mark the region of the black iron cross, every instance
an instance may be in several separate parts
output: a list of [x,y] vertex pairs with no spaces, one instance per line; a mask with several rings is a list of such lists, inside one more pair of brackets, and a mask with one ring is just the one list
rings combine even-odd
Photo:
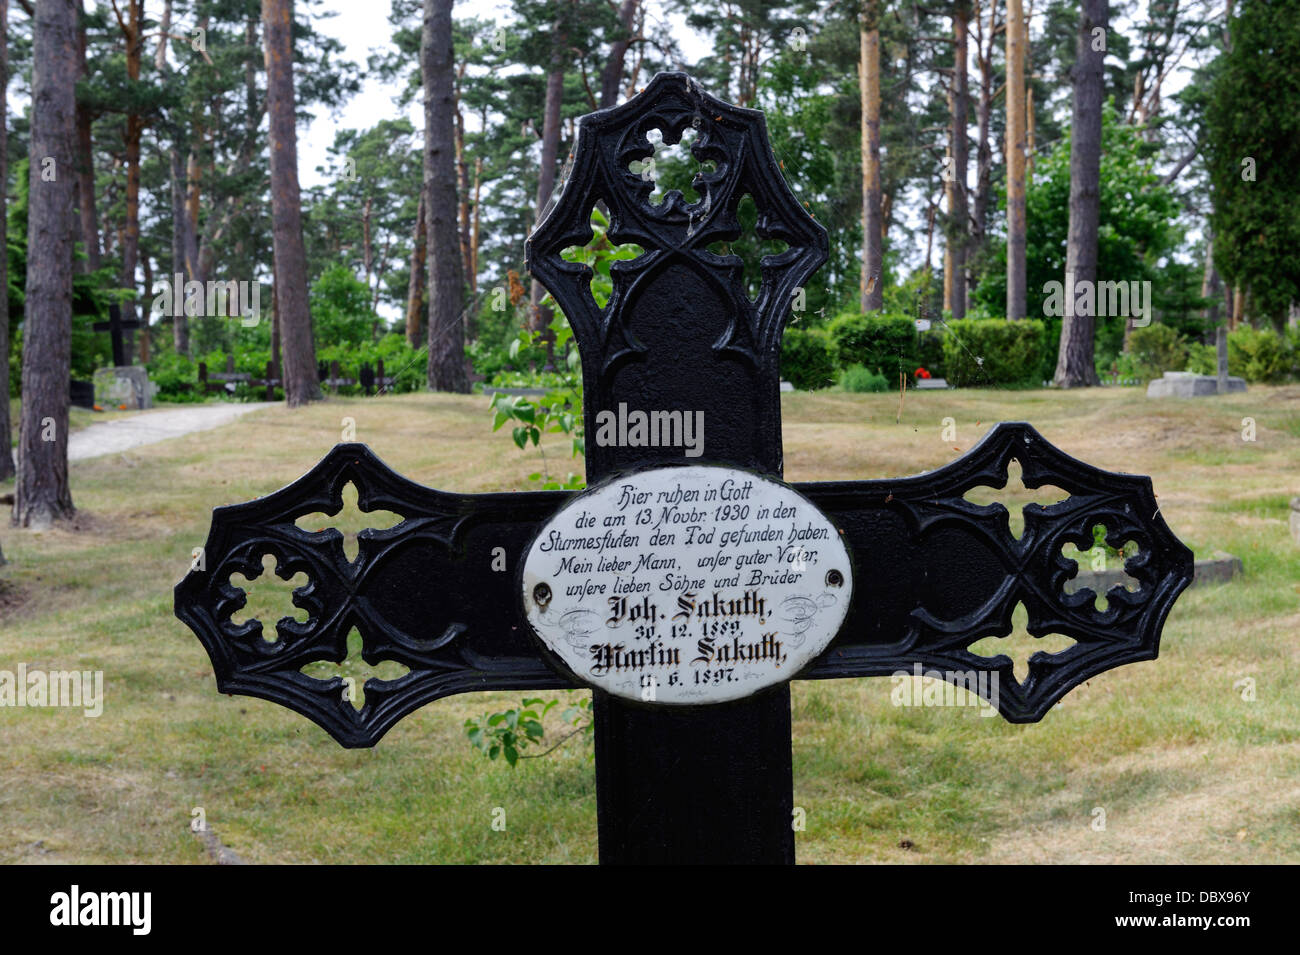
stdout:
[[129,344],[126,334],[142,327],[142,323],[137,319],[126,321],[122,320],[120,306],[112,303],[109,308],[109,320],[94,323],[93,330],[97,332],[109,331],[111,335],[113,363],[115,367],[127,366],[131,360]]
[[[583,117],[571,174],[559,202],[528,240],[528,265],[569,317],[582,355],[588,479],[592,484],[642,468],[684,463],[681,448],[600,446],[592,438],[598,412],[619,407],[704,413],[704,455],[687,463],[745,468],[779,480],[782,470],[779,376],[780,342],[793,295],[827,257],[827,235],[793,197],[774,159],[761,112],[724,104],[683,73],[662,73],[629,103]],[[298,710],[348,747],[372,746],[402,717],[438,697],[473,690],[529,690],[580,686],[539,646],[524,616],[518,568],[537,529],[572,497],[566,492],[455,494],[418,486],[388,469],[362,444],[340,444],[298,482],[256,501],[215,509],[203,570],[194,570],[176,587],[176,611],[208,649],[221,691],[262,697]],[[1176,597],[1192,580],[1193,556],[1159,517],[1149,478],[1101,471],[1058,451],[1026,423],[1001,423],[961,460],[917,477],[795,485],[840,530],[854,566],[849,616],[827,648],[798,679],[888,675],[920,664],[944,674],[997,674],[999,711],[1011,722],[1037,722],[1070,689],[1107,668],[1156,657],[1161,627]],[[790,687],[783,683],[736,702],[674,707],[644,705],[595,691],[598,820],[601,862],[793,862]],[[302,571],[309,581],[292,596],[308,620],[231,622],[246,600],[230,575],[257,576],[268,553],[285,580]],[[1125,567],[1139,589],[1112,588],[1100,612],[1090,590],[1065,593],[1079,566],[1065,551],[1092,548],[1095,524],[1103,524],[1111,546],[1138,545]],[[650,131],[675,144],[693,127],[692,155],[712,168],[695,176],[696,203],[673,191],[651,203],[652,181],[634,170],[654,152]],[[560,254],[591,241],[590,211],[600,202],[611,212],[610,240],[642,246],[643,255],[612,265],[613,294],[602,308],[590,294],[591,269]],[[396,661],[410,670],[398,679],[367,681],[361,710],[341,694],[342,680],[309,678],[301,668],[316,661],[343,662],[351,629],[362,634],[364,662]],[[403,519],[389,529],[360,532],[356,560],[347,559],[339,530],[306,531],[295,522],[309,512],[338,513],[348,482],[356,485],[361,511],[389,510]],[[746,295],[741,258],[709,252],[710,243],[739,239],[738,204],[747,193],[758,207],[757,236],[786,242],[786,251],[764,257],[757,300]],[[1018,604],[1024,604],[1032,637],[1061,634],[1076,642],[1062,652],[1034,654],[1020,683],[1008,657],[974,655],[969,646],[985,637],[1009,635]],[[1005,506],[972,504],[964,495],[975,486],[1003,487],[1013,458],[1028,489],[1054,484],[1068,495],[1054,504],[1024,506],[1022,532],[1013,536]]]

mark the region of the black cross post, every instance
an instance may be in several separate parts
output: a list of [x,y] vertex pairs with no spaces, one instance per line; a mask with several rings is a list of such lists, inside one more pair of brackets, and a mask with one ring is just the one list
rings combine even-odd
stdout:
[[[686,463],[740,468],[777,480],[783,471],[778,380],[780,343],[793,295],[827,257],[827,235],[790,192],[772,154],[761,112],[724,104],[683,73],[662,73],[629,103],[582,117],[571,175],[560,199],[528,241],[528,265],[569,317],[582,357],[588,482],[617,476],[635,482],[638,469]],[[212,658],[220,690],[277,701],[313,719],[346,747],[372,746],[403,716],[441,696],[470,691],[582,687],[533,637],[523,604],[519,567],[539,530],[572,496],[565,492],[455,494],[418,486],[391,471],[362,444],[340,444],[295,484],[255,501],[216,509],[202,564],[176,586],[176,614],[194,630]],[[1001,423],[960,460],[918,477],[794,485],[839,531],[853,562],[848,615],[827,648],[796,679],[889,675],[919,664],[948,679],[997,678],[996,706],[1012,722],[1037,722],[1070,689],[1106,669],[1157,656],[1160,629],[1176,597],[1192,580],[1192,555],[1160,518],[1149,478],[1101,471],[1063,454],[1025,423]],[[788,682],[741,699],[698,706],[641,705],[595,689],[597,796],[600,858],[603,863],[793,862],[791,724]],[[631,409],[704,413],[704,455],[684,462],[681,447],[602,446],[594,439],[598,412]],[[231,623],[246,599],[230,575],[257,576],[268,553],[285,581],[303,571],[310,581],[292,596],[309,620],[280,619],[269,641],[260,622]],[[674,190],[652,204],[653,183],[628,167],[653,155],[650,130],[675,144],[688,126],[697,130],[691,153],[714,169],[696,175],[693,205]],[[1091,549],[1097,523],[1112,546],[1139,545],[1124,567],[1139,589],[1111,588],[1106,611],[1097,611],[1092,590],[1064,591],[1079,569],[1062,548]],[[591,209],[600,202],[611,212],[610,241],[641,245],[644,255],[612,265],[613,294],[603,308],[590,295],[590,269],[559,254],[591,240]],[[410,668],[399,680],[367,680],[362,709],[344,699],[342,679],[318,680],[300,672],[307,663],[344,660],[351,628],[361,632],[365,663],[394,660]],[[985,637],[1010,635],[1016,604],[1024,604],[1032,637],[1061,633],[1077,642],[1060,653],[1032,655],[1024,682],[1017,682],[1009,657],[973,655],[967,647]],[[361,511],[392,510],[404,519],[393,528],[360,532],[356,561],[346,559],[339,530],[305,531],[294,522],[307,513],[337,514],[348,482],[355,484]],[[789,248],[764,258],[758,300],[746,296],[741,258],[708,252],[710,243],[739,239],[738,204],[747,193],[757,205],[757,237],[783,240]],[[1003,488],[1011,459],[1019,462],[1025,487],[1060,486],[1069,497],[1052,505],[1025,505],[1023,534],[1012,536],[1007,508],[965,500],[972,487]]]
[[122,321],[120,305],[114,303],[109,306],[109,320],[94,323],[93,330],[97,332],[109,331],[111,336],[113,362],[115,367],[124,367],[131,363],[131,350],[130,343],[125,334],[143,327],[138,319]]

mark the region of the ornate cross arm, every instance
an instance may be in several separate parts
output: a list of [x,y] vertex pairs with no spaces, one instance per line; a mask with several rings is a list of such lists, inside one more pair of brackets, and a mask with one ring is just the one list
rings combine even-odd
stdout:
[[[1018,723],[1039,721],[1063,695],[1094,675],[1126,663],[1156,658],[1161,627],[1177,596],[1193,581],[1193,553],[1177,539],[1161,517],[1149,477],[1107,472],[1074,459],[1049,443],[1027,422],[999,423],[964,457],[930,473],[900,479],[796,485],[842,529],[856,562],[854,602],[838,638],[801,676],[823,678],[890,674],[920,664],[986,695],[989,682],[981,674],[996,674],[996,706],[1007,720]],[[1139,585],[1133,593],[1116,584],[1105,594],[1106,610],[1095,609],[1096,594],[1086,587],[1067,594],[1065,584],[1077,576],[1080,564],[1063,553],[1067,545],[1091,551],[1095,525],[1104,526],[1106,543],[1117,550],[1136,543],[1137,553],[1127,558],[1123,570]],[[978,639],[1009,636],[1017,603],[1025,605],[1030,636],[1064,635],[1077,642],[1059,653],[1034,653],[1023,685],[1015,679],[1010,657],[973,655],[967,648]],[[972,487],[1005,488],[1010,460],[1020,462],[1024,487],[1058,486],[1069,496],[1051,505],[1024,504],[1022,536],[1012,535],[1007,508],[1000,504],[979,505],[964,498]]]
[[[340,444],[301,480],[264,498],[215,510],[203,562],[176,587],[176,613],[204,642],[223,692],[257,696],[291,707],[319,724],[346,747],[373,746],[399,719],[433,699],[471,690],[563,688],[577,685],[551,668],[527,628],[517,590],[517,564],[537,530],[570,496],[560,492],[463,495],[429,489],[396,475],[362,444]],[[1149,478],[1100,471],[1059,452],[1026,423],[1003,423],[963,458],[935,471],[907,479],[796,484],[841,530],[856,565],[853,603],[841,634],[800,677],[823,678],[889,674],[920,663],[953,680],[983,673],[998,674],[997,708],[1012,722],[1037,721],[1070,689],[1106,669],[1157,656],[1159,630],[1176,597],[1192,581],[1192,555],[1159,517]],[[1135,541],[1139,551],[1124,566],[1139,585],[1135,593],[1112,587],[1105,612],[1096,610],[1092,591],[1064,592],[1079,566],[1062,552],[1067,543],[1088,550],[1098,523],[1112,547]],[[294,591],[293,604],[307,612],[307,621],[231,621],[247,600],[230,575],[256,579],[269,553],[283,579],[305,572],[309,583]],[[1015,681],[1010,658],[973,655],[967,648],[983,637],[1008,635],[1016,603],[1026,606],[1031,636],[1060,633],[1078,642],[1060,653],[1033,655],[1025,683]],[[410,670],[397,680],[368,680],[361,710],[347,699],[342,678],[318,679],[301,672],[311,662],[343,662],[353,627],[362,635],[364,662],[396,661]],[[1023,535],[1013,537],[1005,506],[973,504],[963,496],[973,487],[1003,488],[1012,458],[1019,460],[1025,486],[1058,485],[1070,495],[1052,506],[1025,505]],[[339,530],[307,531],[295,523],[306,514],[338,514],[348,482],[355,484],[361,511],[390,510],[404,518],[393,528],[360,532],[356,560],[348,561]]]
[[[556,688],[573,685],[544,664],[517,609],[515,564],[532,534],[569,496],[561,492],[468,495],[440,492],[399,477],[362,444],[339,444],[300,480],[270,495],[244,504],[216,508],[201,562],[175,588],[175,613],[196,633],[211,657],[220,691],[259,697],[290,707],[318,723],[345,747],[373,746],[399,719],[433,699],[470,690]],[[307,612],[308,620],[232,621],[248,597],[229,580],[234,573],[255,580],[268,553],[277,561],[276,573],[286,581],[303,572],[309,581],[293,592],[293,605]],[[347,655],[347,637],[354,627],[363,639],[362,659],[371,666],[390,659],[410,669],[397,680],[366,680],[361,710],[350,703],[343,678],[317,679],[302,672],[303,667],[319,661],[342,663]],[[342,489],[351,481],[361,511],[389,510],[404,518],[392,529],[360,531],[356,560],[347,559],[340,530],[304,531],[295,521],[317,511],[333,517],[343,506]]]

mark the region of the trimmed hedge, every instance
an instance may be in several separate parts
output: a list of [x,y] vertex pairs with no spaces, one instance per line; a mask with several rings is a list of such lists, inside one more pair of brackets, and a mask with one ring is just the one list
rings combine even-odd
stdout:
[[799,390],[814,390],[835,385],[836,373],[834,346],[824,330],[815,328],[805,329],[790,327],[785,330],[782,343],[781,360],[781,375]]
[[889,381],[895,379],[900,369],[911,375],[919,364],[920,356],[917,331],[913,320],[907,316],[881,315],[846,312],[836,317],[828,326],[828,334],[835,348],[837,363],[842,367],[861,365],[870,370],[880,371]]
[[1002,319],[964,319],[948,322],[949,334],[943,339],[943,350],[945,377],[954,386],[1015,385],[1038,383],[1043,361],[1046,332],[1044,323],[1036,318],[1013,321]]

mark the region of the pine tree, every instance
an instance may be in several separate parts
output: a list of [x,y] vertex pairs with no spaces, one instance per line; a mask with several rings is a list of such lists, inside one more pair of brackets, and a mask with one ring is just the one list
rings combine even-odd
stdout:
[[18,469],[13,516],[19,526],[39,528],[71,516],[74,510],[69,486],[67,453],[71,343],[75,189],[75,158],[76,6],[73,0],[42,0],[35,9],[33,35],[32,124],[30,143],[30,187],[22,376],[22,403]]

